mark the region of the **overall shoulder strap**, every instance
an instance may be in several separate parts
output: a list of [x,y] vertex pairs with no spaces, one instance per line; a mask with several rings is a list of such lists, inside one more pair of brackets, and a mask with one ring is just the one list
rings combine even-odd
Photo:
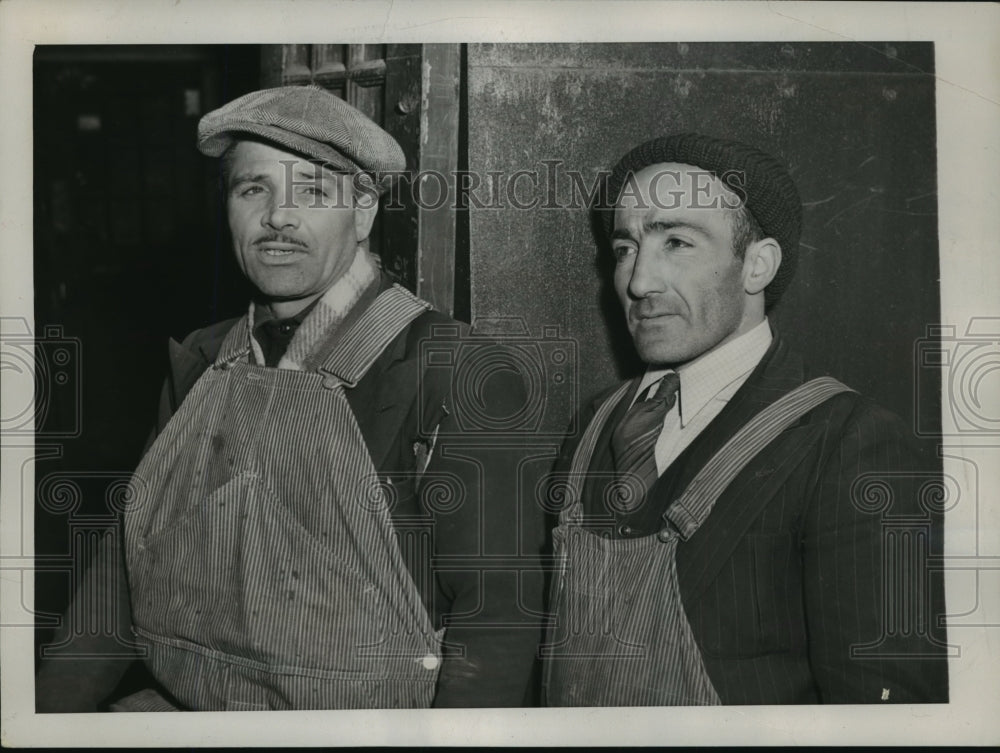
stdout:
[[832,377],[820,377],[805,383],[780,398],[757,414],[726,443],[699,472],[682,494],[664,513],[664,517],[672,523],[685,541],[695,533],[710,513],[718,497],[750,462],[785,429],[811,410],[835,395],[853,390]]
[[561,483],[566,503],[560,515],[560,523],[564,524],[580,520],[582,515],[581,502],[583,488],[596,444],[603,428],[617,405],[627,393],[635,380],[622,383],[598,408],[587,427],[581,440],[574,453],[568,476],[562,479],[553,479],[557,483]]
[[250,322],[249,313],[240,318],[232,328],[227,333],[216,357],[215,364],[230,363],[246,358],[251,350],[252,344],[256,345],[250,333]]
[[355,386],[390,342],[412,321],[431,308],[430,304],[417,297],[404,288],[396,284],[381,293],[364,313],[353,325],[319,368],[320,372],[331,374],[347,387]]

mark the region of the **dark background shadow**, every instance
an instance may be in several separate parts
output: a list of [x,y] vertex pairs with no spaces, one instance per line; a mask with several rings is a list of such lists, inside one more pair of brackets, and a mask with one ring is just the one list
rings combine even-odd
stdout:
[[[260,49],[254,45],[220,46],[175,46],[37,47],[34,60],[34,230],[35,330],[51,344],[66,340],[73,346],[67,388],[51,394],[37,434],[35,552],[42,557],[74,552],[87,556],[87,536],[76,536],[68,520],[91,520],[92,527],[109,516],[115,491],[136,467],[154,419],[159,390],[167,369],[167,338],[179,339],[196,328],[243,311],[249,291],[234,262],[217,186],[217,163],[196,150],[196,127],[202,114],[243,93],[258,88]],[[36,576],[35,610],[44,615],[62,612],[73,584],[67,572],[40,570]],[[44,618],[36,638],[46,642],[53,630]],[[56,352],[43,341],[39,355]],[[71,436],[54,436],[69,427]]]

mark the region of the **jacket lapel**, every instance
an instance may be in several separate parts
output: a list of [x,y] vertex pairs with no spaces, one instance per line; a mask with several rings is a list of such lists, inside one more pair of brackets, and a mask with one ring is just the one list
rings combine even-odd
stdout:
[[241,320],[234,318],[220,323],[203,331],[203,336],[189,346],[179,343],[171,337],[168,342],[169,374],[172,410],[176,411],[186,395],[204,372],[215,360],[230,329]]
[[407,336],[395,338],[372,365],[354,388],[345,391],[346,398],[360,428],[374,465],[378,469],[385,467],[384,460],[400,435],[417,381],[416,371],[418,364],[415,358],[406,358]]
[[[802,426],[797,422],[754,458],[716,502],[711,513],[696,533],[678,546],[677,565],[683,600],[690,603],[710,583],[766,503],[778,490],[788,475],[811,448],[819,435],[821,427]],[[736,432],[767,406],[803,383],[804,369],[801,361],[776,332],[771,346],[761,362],[719,415],[675,462],[677,470],[672,479],[660,478],[671,483],[655,485],[651,493],[676,499],[697,473]]]
[[[791,354],[781,337],[777,335],[763,358],[740,389],[736,392],[724,408],[702,433],[674,462],[675,471],[664,475],[663,479],[670,481],[666,490],[672,498],[676,498],[700,470],[732,436],[758,413],[777,399],[800,385],[803,378],[803,370],[800,360]],[[654,495],[661,492],[660,483],[651,490]]]
[[[584,513],[591,520],[609,517],[609,511],[605,506],[605,490],[610,480],[616,478],[613,459],[611,453],[611,440],[614,429],[621,421],[632,403],[641,381],[641,377],[633,379],[629,388],[614,409],[603,426],[596,442],[584,485],[582,495]],[[607,394],[602,394],[595,402],[591,415],[596,412],[602,402],[610,396],[611,391]]]
[[679,545],[677,563],[682,596],[685,603],[693,603],[709,585],[768,503],[780,489],[791,473],[810,452],[823,433],[823,424],[811,424],[787,429],[751,461],[720,496],[707,519],[690,540]]

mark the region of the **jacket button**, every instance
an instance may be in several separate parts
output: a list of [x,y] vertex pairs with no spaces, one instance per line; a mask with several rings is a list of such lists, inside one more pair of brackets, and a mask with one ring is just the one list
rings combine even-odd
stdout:
[[633,530],[630,525],[624,524],[618,525],[618,533],[623,536],[629,536],[633,534]]

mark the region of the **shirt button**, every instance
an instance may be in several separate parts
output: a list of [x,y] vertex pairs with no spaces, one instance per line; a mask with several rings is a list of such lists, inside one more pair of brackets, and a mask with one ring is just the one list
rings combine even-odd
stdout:
[[421,661],[423,667],[427,670],[434,670],[438,668],[440,661],[436,656],[429,654],[425,655]]

